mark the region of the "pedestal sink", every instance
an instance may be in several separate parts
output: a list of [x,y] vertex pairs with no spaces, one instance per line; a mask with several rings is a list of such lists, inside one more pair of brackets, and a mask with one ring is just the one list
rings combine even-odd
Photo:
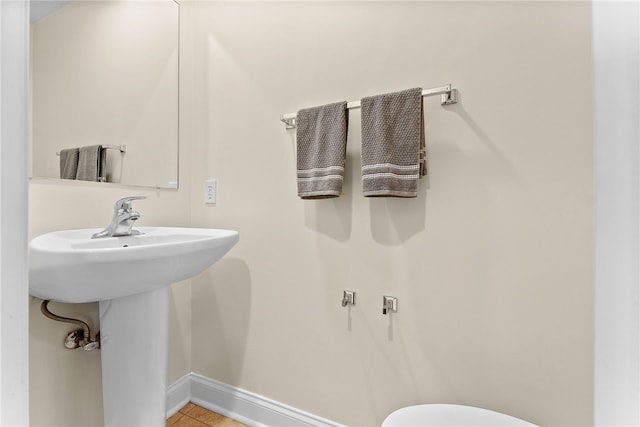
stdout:
[[140,235],[90,239],[99,229],[87,229],[53,232],[36,237],[29,244],[29,278],[31,295],[44,299],[70,303],[99,301],[102,362],[103,392],[105,426],[165,426],[166,411],[168,336],[168,285],[195,276],[222,258],[239,240],[239,233],[231,230],[159,227],[139,227]]

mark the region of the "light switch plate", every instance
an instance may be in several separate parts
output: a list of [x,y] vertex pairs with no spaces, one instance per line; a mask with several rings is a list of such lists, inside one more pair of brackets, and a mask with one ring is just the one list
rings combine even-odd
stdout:
[[217,204],[217,184],[216,180],[209,179],[205,181],[205,200],[204,200],[206,204]]

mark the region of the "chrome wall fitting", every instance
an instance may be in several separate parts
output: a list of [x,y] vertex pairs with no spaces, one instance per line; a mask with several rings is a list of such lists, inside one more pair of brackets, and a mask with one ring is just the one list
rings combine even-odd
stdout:
[[69,333],[66,337],[64,343],[65,348],[70,349],[75,349],[81,347],[81,343],[85,338],[83,329],[78,329]]
[[451,85],[447,85],[446,88],[450,89],[449,90],[449,91],[442,94],[441,95],[441,105],[448,105],[455,104],[457,103],[459,98],[458,95],[458,90],[451,87]]
[[81,320],[59,316],[51,312],[48,308],[49,300],[43,300],[41,307],[41,312],[47,317],[53,320],[74,324],[82,328],[71,332],[65,337],[64,344],[65,348],[70,349],[82,348],[88,351],[100,348],[100,336],[99,331],[96,335],[96,339],[92,341],[89,325]]
[[388,296],[383,296],[383,306],[382,315],[386,315],[390,312],[397,312],[397,299],[396,297]]
[[355,301],[356,293],[355,291],[345,290],[343,292],[342,307],[346,307],[348,305],[355,305]]
[[284,124],[285,122],[285,128],[288,129],[294,129],[297,127],[296,120],[296,113],[292,113],[288,114],[285,114],[281,115],[280,119]]

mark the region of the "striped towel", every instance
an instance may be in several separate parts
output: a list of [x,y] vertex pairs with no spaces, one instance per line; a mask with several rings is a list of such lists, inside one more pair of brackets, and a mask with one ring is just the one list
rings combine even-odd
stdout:
[[422,98],[422,88],[414,88],[398,92],[363,98],[361,102],[362,140],[362,163],[363,195],[369,197],[381,196],[394,197],[417,197],[418,178],[426,174],[426,168],[423,117]]
[[79,156],[79,148],[75,147],[77,148],[64,149],[60,151],[60,157],[59,161],[60,167],[60,179],[70,179],[75,180],[77,175]]
[[303,109],[297,112],[296,120],[297,124],[296,136],[297,144],[297,174],[298,196],[304,199],[317,199],[338,197],[342,191],[346,153],[346,145],[348,121],[347,105],[345,101],[311,108]]
[[92,181],[99,182],[103,181],[106,165],[106,150],[103,149],[101,145],[79,147],[78,169],[77,170],[76,180]]

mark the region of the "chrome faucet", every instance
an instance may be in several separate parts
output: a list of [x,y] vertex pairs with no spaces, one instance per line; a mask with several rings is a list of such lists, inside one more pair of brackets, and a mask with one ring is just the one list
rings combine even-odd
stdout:
[[102,231],[94,234],[92,238],[138,235],[140,232],[136,230],[132,230],[133,225],[136,220],[140,218],[139,212],[133,211],[131,205],[134,200],[138,200],[145,199],[145,196],[133,196],[123,198],[117,201],[114,205],[112,223]]

